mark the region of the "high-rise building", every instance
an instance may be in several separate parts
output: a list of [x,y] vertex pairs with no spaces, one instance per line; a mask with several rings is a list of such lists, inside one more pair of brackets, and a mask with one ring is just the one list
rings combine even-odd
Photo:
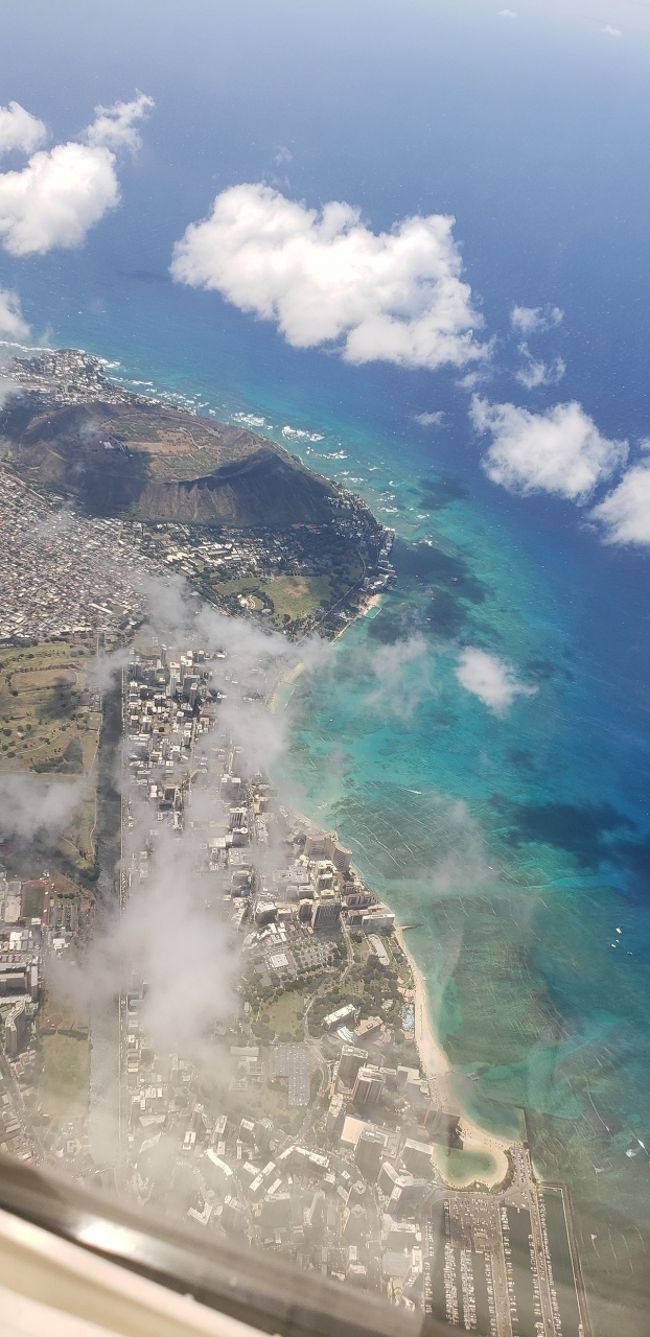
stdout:
[[348,1210],[344,1218],[343,1235],[344,1240],[349,1243],[359,1243],[364,1239],[368,1232],[368,1221],[364,1206],[357,1204]]
[[456,1113],[447,1112],[437,1107],[429,1106],[424,1115],[424,1125],[433,1141],[435,1143],[451,1147],[457,1147],[462,1146],[462,1139],[459,1132],[459,1119]]
[[388,1208],[389,1213],[396,1217],[411,1216],[416,1215],[423,1211],[433,1192],[433,1184],[428,1180],[414,1177],[410,1175],[401,1175],[390,1197]]
[[277,904],[272,901],[268,901],[259,900],[257,903],[254,916],[256,925],[261,928],[271,923],[277,918]]
[[382,1234],[382,1242],[385,1248],[389,1250],[410,1251],[417,1245],[418,1229],[414,1222],[396,1221],[386,1213],[383,1217]]
[[315,1235],[322,1237],[325,1231],[327,1216],[327,1206],[325,1194],[322,1190],[318,1190],[314,1194],[310,1205],[304,1209],[303,1219],[305,1230]]
[[433,1147],[431,1143],[424,1143],[411,1139],[406,1139],[402,1152],[402,1160],[407,1170],[416,1175],[431,1175]]
[[378,1181],[378,1186],[382,1194],[389,1198],[399,1184],[400,1176],[398,1172],[390,1162],[384,1162],[381,1166]]
[[7,1016],[4,1023],[4,1039],[5,1051],[9,1058],[16,1058],[28,1042],[30,1027],[30,1021],[25,1002],[21,1000],[15,1004]]
[[361,919],[361,925],[363,930],[368,934],[381,932],[388,933],[394,929],[395,923],[395,914],[387,910],[379,909],[377,911],[364,914]]
[[189,674],[185,674],[183,678],[182,689],[184,698],[192,705],[195,703],[197,695],[199,683],[199,679],[197,675]]
[[372,1065],[367,1065],[359,1069],[353,1088],[353,1100],[356,1105],[364,1107],[376,1104],[379,1100],[384,1087],[384,1080],[376,1066]]
[[374,1183],[377,1177],[386,1144],[386,1136],[379,1132],[371,1129],[364,1129],[358,1138],[355,1150],[355,1161],[359,1169],[367,1180]]
[[359,1069],[366,1063],[367,1055],[366,1051],[350,1045],[344,1045],[342,1049],[338,1067],[338,1078],[346,1087],[353,1088]]
[[331,895],[324,895],[314,901],[311,917],[311,923],[314,931],[335,929],[339,923],[341,911],[341,899]]
[[351,852],[339,844],[336,832],[308,835],[305,843],[304,852],[308,860],[328,860],[332,862],[339,873],[346,877],[349,872],[351,859]]
[[335,1094],[331,1099],[327,1115],[326,1124],[326,1135],[331,1142],[338,1140],[343,1124],[345,1117],[345,1107],[342,1095]]

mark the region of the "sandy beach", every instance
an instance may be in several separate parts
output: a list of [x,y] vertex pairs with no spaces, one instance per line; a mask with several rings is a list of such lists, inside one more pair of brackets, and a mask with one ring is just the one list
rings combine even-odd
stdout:
[[[405,938],[405,930],[399,926],[394,933],[409,962],[414,982],[414,1017],[415,1039],[421,1065],[427,1079],[434,1102],[451,1109],[457,1108],[457,1101],[451,1092],[449,1079],[451,1066],[446,1053],[439,1041],[433,1023],[425,978],[408,947]],[[459,1126],[465,1150],[489,1155],[494,1165],[493,1170],[480,1172],[480,1180],[488,1187],[495,1187],[505,1178],[509,1165],[507,1151],[512,1141],[489,1133],[464,1113],[461,1108]],[[463,1186],[464,1181],[455,1181],[450,1177],[446,1177],[451,1186]]]
[[[397,926],[395,935],[409,963],[414,983],[414,1020],[415,1040],[422,1069],[428,1082],[434,1103],[450,1110],[458,1108],[458,1102],[451,1089],[450,1077],[451,1067],[448,1057],[437,1036],[431,1013],[426,981],[405,940],[405,929]],[[460,1109],[459,1124],[464,1149],[489,1156],[494,1167],[490,1170],[480,1171],[480,1181],[493,1188],[504,1180],[509,1167],[507,1150],[512,1143],[507,1139],[501,1139],[483,1129]],[[300,662],[282,675],[270,699],[270,709],[274,712],[287,706],[290,694],[287,690],[296,682],[304,667],[304,663]],[[369,597],[358,615],[364,617],[381,604],[382,595],[378,593]],[[442,1175],[451,1186],[462,1187],[465,1180],[455,1181],[447,1172]],[[313,821],[302,814],[295,814],[311,828],[320,829]],[[347,630],[346,626],[336,633],[335,640]]]
[[[294,684],[304,669],[304,663],[301,661],[282,674],[270,698],[269,707],[272,713],[288,703],[289,695],[284,696],[285,690]],[[382,593],[377,593],[368,597],[354,620],[365,617],[375,608],[380,605],[382,598]],[[346,633],[350,624],[346,624],[337,631],[330,642],[332,644]]]
[[289,697],[284,698],[284,694],[295,682],[304,669],[304,663],[300,661],[280,676],[279,680],[273,691],[269,701],[269,708],[272,713],[276,713],[281,706],[286,706]]

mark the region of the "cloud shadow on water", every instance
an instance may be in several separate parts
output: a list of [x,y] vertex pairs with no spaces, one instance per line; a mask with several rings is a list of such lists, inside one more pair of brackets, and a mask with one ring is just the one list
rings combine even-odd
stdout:
[[507,840],[514,846],[535,842],[556,846],[568,852],[583,869],[596,869],[606,862],[616,862],[625,850],[625,861],[629,862],[632,852],[641,851],[644,847],[635,841],[622,838],[618,833],[636,831],[636,824],[627,815],[609,804],[577,805],[564,802],[553,802],[544,804],[529,803],[520,805],[499,803],[510,816],[513,825]]

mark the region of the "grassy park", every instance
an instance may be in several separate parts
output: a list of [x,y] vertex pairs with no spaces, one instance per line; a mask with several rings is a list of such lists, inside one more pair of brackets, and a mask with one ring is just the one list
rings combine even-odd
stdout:
[[88,1100],[90,1055],[88,1037],[55,1032],[50,1034],[40,1033],[38,1047],[42,1067],[39,1082],[39,1103],[42,1110],[55,1122],[70,1120],[84,1116],[87,1110]]
[[253,576],[222,581],[215,585],[216,594],[225,597],[243,595],[252,600],[255,612],[268,608],[275,625],[280,626],[312,616],[316,609],[328,606],[331,601],[331,584],[329,576],[323,575],[308,576],[295,574],[264,579]]
[[95,754],[101,717],[89,704],[87,690],[87,667],[92,654],[89,648],[65,642],[0,649],[0,766],[4,769],[80,775],[89,769]]
[[[0,771],[69,778],[70,782],[92,775],[102,718],[94,696],[89,689],[88,669],[93,660],[93,651],[90,646],[72,641],[58,641],[28,646],[0,648]],[[58,840],[58,849],[72,868],[82,872],[90,871],[94,862],[95,795],[92,782],[71,826]]]
[[260,1020],[267,1023],[272,1033],[278,1037],[296,1039],[302,1039],[303,1033],[303,1018],[306,1001],[304,992],[300,989],[283,991],[278,997],[262,1007],[260,1014]]

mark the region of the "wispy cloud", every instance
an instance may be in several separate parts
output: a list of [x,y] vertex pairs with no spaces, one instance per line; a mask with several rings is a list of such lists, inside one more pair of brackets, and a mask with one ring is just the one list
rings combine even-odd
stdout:
[[29,327],[23,316],[19,295],[13,290],[0,288],[0,337],[11,340],[19,341],[29,335]]
[[510,322],[514,330],[526,335],[546,331],[559,325],[563,319],[564,314],[561,308],[550,304],[543,307],[530,307],[522,305],[513,305],[510,314]]
[[[436,856],[431,866],[426,869],[427,886],[436,897],[467,896],[480,891],[489,877],[490,870],[483,835],[478,824],[463,800],[453,800],[434,794],[429,797],[426,807],[426,820],[436,833]],[[448,936],[442,969],[446,978],[452,978],[458,954]]]
[[374,648],[369,665],[369,671],[376,684],[365,699],[368,708],[380,711],[384,716],[391,715],[406,719],[410,717],[423,698],[432,692],[431,673],[431,649],[423,635],[415,633],[408,638]]
[[[21,393],[21,386],[9,377],[2,374],[0,369],[0,408],[1,410],[10,398]],[[3,454],[0,450],[0,460]]]
[[615,39],[621,38],[623,34],[621,29],[610,24],[606,24],[601,30],[602,34]]
[[[52,978],[58,992],[79,1006],[113,1004],[116,994],[136,979],[147,982],[142,1009],[142,1025],[159,1050],[215,1067],[215,1025],[236,1011],[236,987],[241,971],[238,941],[214,909],[215,881],[207,867],[207,843],[212,823],[220,833],[227,816],[218,793],[221,774],[220,750],[232,743],[238,748],[238,773],[249,777],[260,770],[268,773],[287,746],[287,713],[274,713],[267,702],[274,685],[288,668],[302,662],[308,671],[329,659],[329,646],[315,636],[297,644],[241,618],[229,618],[193,598],[183,579],[148,578],[141,583],[147,599],[148,621],[143,633],[172,646],[200,645],[210,657],[205,666],[222,695],[210,741],[203,754],[207,770],[201,782],[188,788],[181,831],[160,827],[148,805],[132,799],[133,828],[125,833],[124,868],[129,869],[132,855],[146,850],[147,875],[134,886],[124,908],[102,919],[86,956],[75,962],[64,958]],[[124,666],[129,654],[121,650],[98,660],[90,676],[94,687],[106,687],[112,675]],[[251,845],[248,857],[260,876],[277,864],[278,851],[270,846]],[[11,807],[9,826],[15,830],[21,818],[21,793]],[[67,811],[50,802],[47,819],[65,822]],[[117,766],[117,786],[124,784],[124,767]]]
[[289,148],[285,145],[283,145],[278,148],[273,157],[273,161],[276,166],[283,166],[288,164],[293,161],[293,154]]
[[543,491],[578,502],[587,501],[599,483],[606,480],[627,461],[628,442],[605,438],[579,403],[573,402],[556,405],[545,412],[534,413],[509,403],[491,404],[475,395],[469,412],[476,431],[491,435],[491,443],[482,461],[484,469],[492,481],[514,492],[527,493]]
[[344,359],[355,364],[384,361],[411,368],[463,367],[488,355],[488,347],[476,341],[475,332],[483,323],[473,304],[470,286],[463,280],[461,256],[454,235],[454,218],[442,215],[414,216],[399,221],[390,232],[375,233],[362,222],[359,209],[335,200],[316,211],[260,183],[233,186],[216,197],[209,217],[189,226],[174,248],[171,272],[175,280],[217,292],[240,309],[276,323],[287,342],[296,348],[335,347]]
[[517,12],[509,8],[504,8],[498,11],[498,16],[503,18],[510,19],[516,19],[518,16]]
[[524,359],[524,363],[515,373],[515,379],[527,389],[533,389],[558,383],[564,376],[566,369],[566,362],[559,356],[548,362],[534,357],[531,353],[527,343],[523,342],[518,347],[518,351]]
[[95,118],[85,134],[90,145],[103,145],[114,151],[125,148],[134,153],[138,151],[142,143],[137,124],[155,107],[153,98],[138,91],[134,100],[118,102],[108,107],[100,105],[95,108]]
[[445,411],[440,410],[419,413],[414,415],[414,421],[422,428],[427,428],[437,426],[441,426],[444,422],[446,416]]
[[[130,986],[134,978],[147,981],[141,1019],[148,1035],[164,1053],[174,1052],[193,1060],[214,1059],[214,1026],[234,1010],[234,989],[240,964],[237,949],[224,924],[207,908],[208,890],[197,868],[200,841],[190,832],[179,839],[171,832],[162,830],[150,855],[147,879],[134,891],[122,913],[110,916],[96,934],[86,957],[77,963],[65,959],[57,969],[55,962],[50,976],[57,992],[80,1007],[104,1002],[108,1008],[118,992]],[[142,840],[148,838],[144,824],[140,833]]]
[[467,372],[456,380],[457,387],[467,392],[473,392],[480,386],[485,384],[490,378],[490,372],[485,368],[476,368]]

